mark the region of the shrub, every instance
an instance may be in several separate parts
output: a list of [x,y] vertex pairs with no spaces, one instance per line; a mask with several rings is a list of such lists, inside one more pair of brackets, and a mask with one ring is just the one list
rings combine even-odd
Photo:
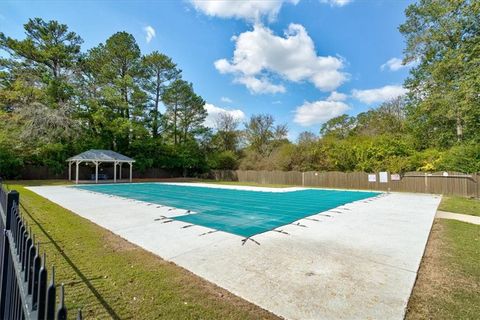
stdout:
[[228,170],[234,170],[237,168],[238,164],[238,158],[236,154],[232,151],[224,151],[222,152],[213,154],[213,155],[209,157],[208,164],[209,167],[213,169]]
[[18,176],[20,167],[23,165],[23,160],[15,153],[9,148],[5,146],[0,146],[0,177],[5,178],[15,178]]
[[467,173],[473,173],[480,172],[480,144],[472,143],[455,146],[446,151],[443,156],[440,160],[438,166],[438,170],[453,171],[457,171]]

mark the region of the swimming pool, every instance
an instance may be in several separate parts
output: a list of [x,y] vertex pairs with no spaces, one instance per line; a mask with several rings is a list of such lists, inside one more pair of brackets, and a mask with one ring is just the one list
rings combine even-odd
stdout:
[[246,237],[266,232],[318,213],[355,201],[377,196],[378,192],[347,191],[341,190],[308,189],[284,192],[274,192],[241,190],[195,186],[190,186],[159,183],[139,183],[137,184],[114,184],[73,186],[75,188],[133,199],[161,205],[164,205],[192,211],[191,213],[174,217],[172,219],[206,227]]

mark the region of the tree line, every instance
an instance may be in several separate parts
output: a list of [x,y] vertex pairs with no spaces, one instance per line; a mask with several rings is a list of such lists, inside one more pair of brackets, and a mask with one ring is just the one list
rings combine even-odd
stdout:
[[195,92],[192,84],[182,79],[182,72],[170,57],[157,51],[143,55],[134,37],[125,31],[116,33],[102,43],[86,52],[81,51],[82,38],[65,25],[55,21],[45,21],[39,18],[31,19],[24,25],[26,37],[22,40],[17,40],[0,33],[0,48],[8,53],[9,57],[0,59],[0,98],[2,129],[0,140],[2,165],[2,171],[10,171],[14,168],[25,163],[47,165],[62,170],[67,157],[90,148],[110,149],[136,157],[139,168],[160,167],[190,169],[205,166],[202,138],[209,131],[203,125],[207,113],[204,107],[205,101]]
[[396,172],[419,170],[429,171],[446,170],[469,172],[480,171],[480,19],[480,5],[477,1],[422,0],[407,7],[405,21],[399,28],[406,41],[404,63],[416,62],[405,84],[408,94],[354,116],[344,115],[328,120],[317,133],[302,132],[295,143],[287,139],[288,129],[286,125],[276,124],[273,116],[266,114],[253,115],[243,124],[227,113],[219,114],[212,129],[204,125],[207,114],[203,98],[194,91],[194,86],[183,78],[181,70],[170,57],[160,52],[142,53],[134,37],[126,32],[115,33],[104,42],[84,52],[81,47],[83,39],[64,24],[38,18],[30,19],[24,26],[26,36],[22,41],[0,33],[0,48],[8,54],[0,60],[0,171],[2,175],[15,176],[23,164],[44,165],[62,171],[67,157],[88,149],[111,149],[135,158],[137,168],[144,169],[153,167],[179,170],[186,174],[202,173],[212,169],[235,169],[372,171],[385,170]]

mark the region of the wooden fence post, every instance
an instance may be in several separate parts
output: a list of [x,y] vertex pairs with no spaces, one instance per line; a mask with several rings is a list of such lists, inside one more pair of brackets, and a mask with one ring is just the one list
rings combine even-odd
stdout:
[[478,173],[476,173],[475,176],[475,183],[477,186],[477,199],[480,199],[480,187],[478,181]]
[[425,189],[425,193],[428,193],[428,173],[424,173],[425,179],[424,177]]

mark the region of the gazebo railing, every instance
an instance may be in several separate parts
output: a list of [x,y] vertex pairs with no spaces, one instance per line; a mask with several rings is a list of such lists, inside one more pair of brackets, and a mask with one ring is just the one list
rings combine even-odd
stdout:
[[[60,287],[59,303],[56,307],[57,289],[55,282],[54,267],[51,268],[50,282],[48,283],[48,274],[46,262],[46,254],[41,252],[39,242],[35,242],[35,237],[21,215],[19,207],[19,193],[15,191],[6,191],[0,179],[0,227],[4,231],[0,238],[0,319],[55,320],[67,319],[67,310],[64,303],[64,288],[62,283]],[[76,319],[82,319],[81,311],[79,311]]]

